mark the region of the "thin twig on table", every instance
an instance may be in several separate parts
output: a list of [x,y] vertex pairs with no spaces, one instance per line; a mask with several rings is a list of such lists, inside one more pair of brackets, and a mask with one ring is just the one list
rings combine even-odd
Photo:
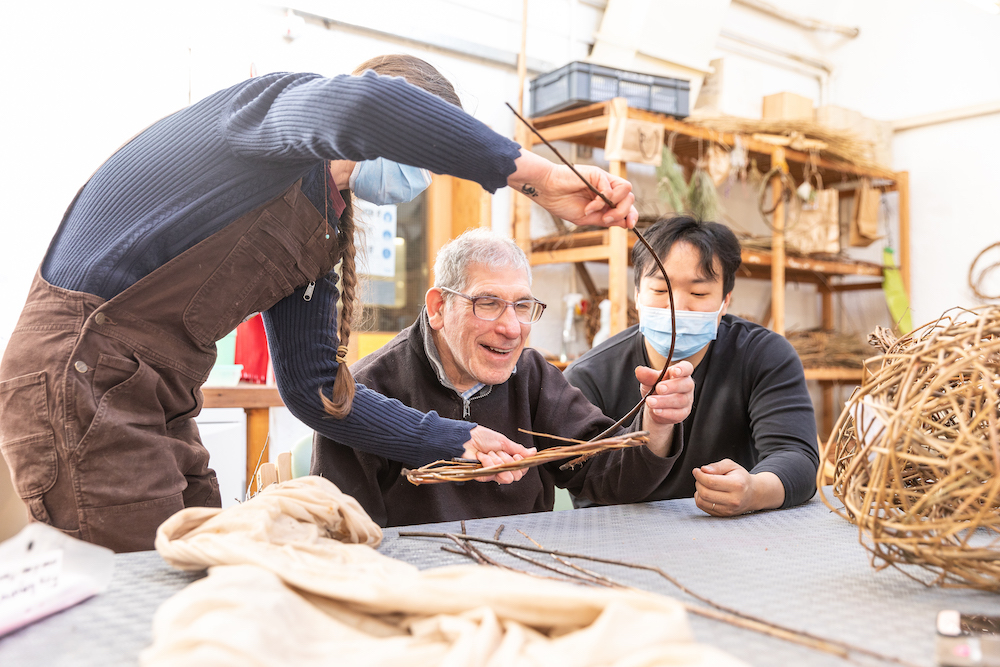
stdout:
[[[689,612],[804,646],[848,659],[851,653],[860,654],[885,662],[912,667],[917,667],[914,663],[841,641],[822,638],[810,633],[786,627],[725,606],[693,592],[659,567],[622,561],[614,559],[547,549],[537,546],[529,546],[469,535],[456,535],[452,533],[438,533],[422,531],[399,531],[399,537],[425,537],[450,539],[456,541],[473,541],[496,546],[507,552],[513,549],[547,554],[564,558],[575,558],[653,572],[670,582],[682,592],[707,605],[706,607],[678,601]],[[564,575],[578,581],[587,582],[587,578],[574,574]],[[535,576],[540,575],[515,569],[509,566],[502,566],[507,569]],[[535,564],[545,568],[540,562]]]
[[[552,558],[565,565],[587,576],[600,581],[612,586],[621,587],[624,586],[598,573],[589,570],[557,555],[552,554]],[[518,529],[516,530],[537,547],[542,548],[542,545],[532,538],[522,530]]]

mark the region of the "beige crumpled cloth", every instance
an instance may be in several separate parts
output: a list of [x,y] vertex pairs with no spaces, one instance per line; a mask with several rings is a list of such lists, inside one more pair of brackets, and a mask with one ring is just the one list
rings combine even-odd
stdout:
[[428,665],[503,667],[511,666],[598,665],[641,667],[656,665],[743,665],[723,652],[694,642],[683,607],[672,599],[639,591],[589,588],[473,564],[424,570],[382,555],[374,549],[381,541],[381,531],[355,500],[321,477],[305,477],[270,486],[246,503],[227,509],[191,508],[180,511],[159,527],[155,547],[167,562],[183,571],[210,568],[208,577],[194,582],[161,605],[153,618],[153,644],[140,655],[144,667],[167,665],[384,665],[414,667]]

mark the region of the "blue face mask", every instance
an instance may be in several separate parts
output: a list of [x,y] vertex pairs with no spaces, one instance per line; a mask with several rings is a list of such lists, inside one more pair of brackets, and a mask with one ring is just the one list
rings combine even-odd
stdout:
[[349,180],[349,188],[359,198],[377,205],[397,204],[411,201],[431,184],[431,174],[426,170],[393,162],[380,157],[375,159],[356,163]]
[[[722,309],[721,304],[719,310],[712,312],[688,311],[676,311],[677,333],[673,361],[685,359],[695,354],[717,337],[718,319]],[[640,322],[639,327],[642,334],[655,350],[664,357],[668,356],[671,340],[671,310],[638,305]]]

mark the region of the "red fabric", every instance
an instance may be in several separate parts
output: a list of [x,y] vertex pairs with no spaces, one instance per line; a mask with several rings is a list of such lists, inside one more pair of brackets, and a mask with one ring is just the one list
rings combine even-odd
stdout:
[[332,175],[327,168],[327,177],[328,199],[329,202],[333,207],[337,217],[339,218],[347,206],[334,181]]
[[238,326],[235,350],[235,364],[242,364],[241,379],[256,383],[265,383],[269,359],[266,336],[261,316],[258,314]]

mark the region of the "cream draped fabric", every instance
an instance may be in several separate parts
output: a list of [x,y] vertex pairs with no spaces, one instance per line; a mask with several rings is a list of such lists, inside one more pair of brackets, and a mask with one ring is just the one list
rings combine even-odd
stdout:
[[639,667],[658,665],[742,665],[728,655],[693,641],[683,607],[672,599],[638,591],[589,588],[476,565],[453,566],[421,571],[409,564],[378,554],[381,531],[356,502],[322,477],[306,477],[270,486],[248,502],[228,509],[188,508],[169,518],[158,530],[155,547],[168,563],[183,570],[209,569],[209,576],[191,584],[162,605],[153,620],[154,643],[140,655],[143,667],[170,665],[385,665],[415,667],[434,665],[486,667],[576,665]]

